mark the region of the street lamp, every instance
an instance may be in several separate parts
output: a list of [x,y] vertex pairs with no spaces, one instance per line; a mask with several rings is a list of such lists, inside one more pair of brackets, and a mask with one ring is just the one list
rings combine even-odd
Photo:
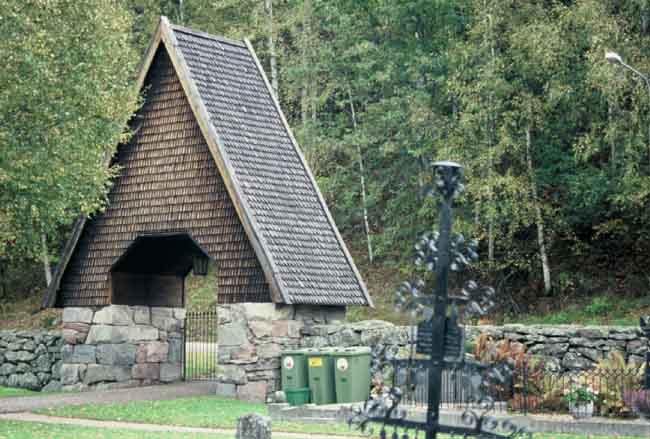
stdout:
[[[631,71],[636,75],[642,79],[645,83],[647,90],[649,98],[650,96],[650,80],[647,75],[644,74],[635,68],[624,62],[622,58],[618,53],[614,52],[605,52],[605,59],[609,62],[613,64],[617,64]],[[648,130],[648,140],[649,168],[650,166],[650,124]]]
[[622,58],[618,53],[614,52],[606,52],[605,59],[609,62],[613,64],[618,64],[626,68],[631,71],[644,80],[645,83],[648,88],[648,92],[650,93],[650,79],[646,75],[642,73],[638,70],[624,62]]

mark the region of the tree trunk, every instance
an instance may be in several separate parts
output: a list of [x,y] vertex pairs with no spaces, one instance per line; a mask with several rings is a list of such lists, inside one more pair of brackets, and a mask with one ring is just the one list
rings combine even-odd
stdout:
[[308,74],[309,58],[309,49],[308,51],[310,34],[310,4],[307,0],[303,2],[302,17],[302,32],[301,55],[303,71],[301,94],[301,122],[304,127],[307,123],[309,108],[310,104],[309,103],[310,97],[308,92],[310,84],[310,75]]
[[[369,226],[367,206],[367,201],[363,157],[361,147],[357,142],[358,163],[360,179],[364,225],[367,240],[368,256],[370,262],[372,263],[374,258],[373,250]],[[348,84],[348,94],[353,128],[356,134],[357,126],[356,114],[350,86]]]
[[542,265],[542,270],[544,285],[544,291],[548,296],[551,292],[552,286],[551,281],[550,266],[545,244],[544,227],[541,210],[540,202],[538,196],[538,191],[532,165],[531,146],[532,141],[531,136],[531,128],[529,125],[526,130],[526,153],[528,173],[530,178],[531,190],[535,214],[535,218],[540,257]]
[[274,95],[278,100],[279,98],[278,91],[279,87],[278,82],[277,61],[273,27],[273,5],[272,0],[265,0],[265,5],[267,13],[268,23],[268,47],[270,60],[271,78],[271,83]]
[[41,234],[42,254],[42,258],[43,266],[45,274],[46,286],[49,286],[52,280],[51,268],[49,258],[49,253],[47,245],[47,238],[44,232]]

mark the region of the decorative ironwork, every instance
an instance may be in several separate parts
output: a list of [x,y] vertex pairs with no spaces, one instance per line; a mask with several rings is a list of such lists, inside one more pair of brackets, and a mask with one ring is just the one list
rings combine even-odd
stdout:
[[650,390],[650,316],[645,316],[640,318],[640,326],[643,333],[646,338],[647,342],[647,348],[645,356],[645,364],[644,387],[645,390]]
[[[450,273],[462,273],[478,258],[476,241],[468,241],[460,234],[452,234],[452,203],[463,191],[463,167],[450,161],[433,163],[434,188],[427,193],[432,196],[439,196],[439,231],[425,234],[416,244],[416,264],[425,274],[424,279],[402,283],[396,294],[396,304],[418,321],[414,352],[409,359],[398,359],[391,355],[384,355],[385,360],[373,365],[373,370],[381,373],[387,370],[392,379],[392,385],[383,387],[362,406],[355,408],[349,422],[365,431],[371,431],[373,424],[380,424],[379,438],[409,439],[423,433],[426,439],[435,439],[439,432],[453,437],[503,438],[532,437],[529,433],[508,420],[495,418],[492,414],[495,404],[490,396],[483,394],[483,390],[495,383],[506,383],[510,371],[507,366],[488,367],[480,364],[464,362],[464,329],[459,322],[464,318],[484,315],[493,304],[494,290],[490,287],[484,287],[473,281],[466,281],[458,291],[448,292],[448,280]],[[445,425],[440,422],[441,395],[444,371],[460,367],[470,372],[459,374],[463,386],[471,394],[477,395],[472,408],[466,408],[461,417],[461,425]],[[428,389],[426,419],[422,420],[409,416],[402,403],[405,396],[404,388],[411,389],[426,384]],[[426,279],[435,279],[435,288],[428,293]],[[427,357],[415,359],[415,355]]]

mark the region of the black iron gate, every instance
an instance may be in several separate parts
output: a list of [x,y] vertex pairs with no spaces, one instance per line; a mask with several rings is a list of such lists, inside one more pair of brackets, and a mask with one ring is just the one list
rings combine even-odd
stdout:
[[218,373],[218,341],[217,336],[218,326],[217,313],[214,308],[213,310],[194,312],[187,312],[184,333],[183,368],[184,376],[185,381],[208,380],[216,380]]

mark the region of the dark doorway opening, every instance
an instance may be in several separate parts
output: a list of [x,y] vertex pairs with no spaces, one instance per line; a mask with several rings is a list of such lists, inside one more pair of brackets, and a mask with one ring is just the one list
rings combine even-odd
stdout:
[[210,257],[188,233],[154,233],[139,235],[113,265],[111,269],[111,304],[169,307],[183,307],[185,300],[185,278],[193,269],[196,274],[205,274]]

